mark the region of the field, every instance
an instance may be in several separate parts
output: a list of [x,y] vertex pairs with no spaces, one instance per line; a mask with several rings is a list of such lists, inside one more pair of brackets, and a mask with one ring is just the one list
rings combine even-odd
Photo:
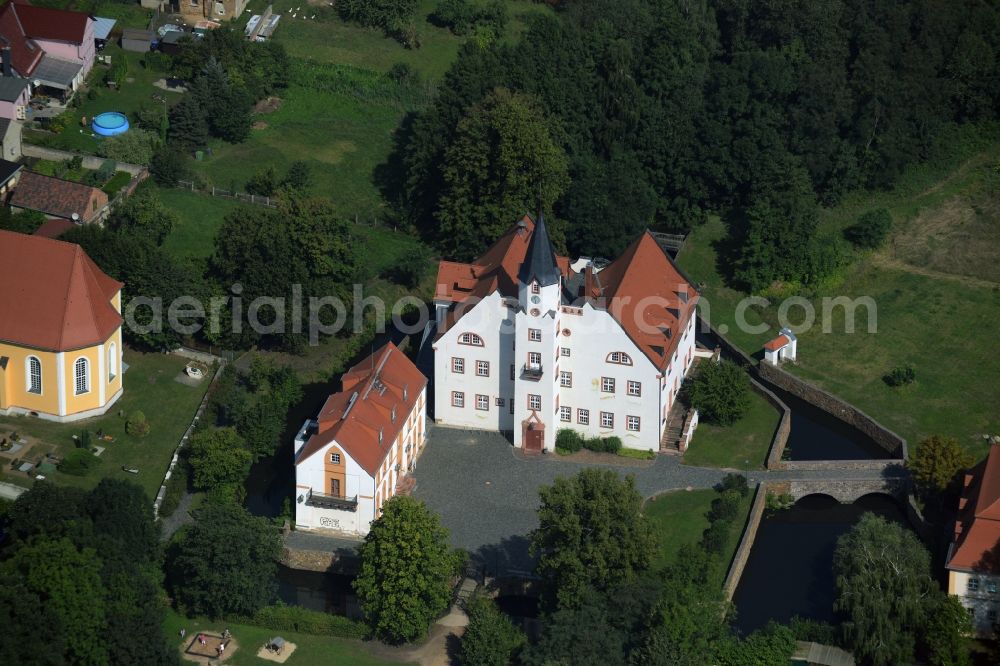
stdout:
[[763,469],[771,442],[780,419],[780,414],[772,405],[756,393],[751,392],[751,408],[741,420],[728,427],[717,426],[706,423],[699,423],[689,448],[684,455],[684,463],[692,465],[721,467],[742,470],[747,467],[747,460],[752,469]]
[[[710,525],[706,515],[718,493],[711,489],[680,490],[663,493],[647,503],[643,511],[653,524],[654,531],[659,545],[657,558],[653,562],[653,568],[661,568],[677,560],[680,546],[698,543],[703,532]],[[739,542],[753,498],[752,491],[745,500],[739,515],[733,522],[727,551],[721,559],[723,565],[720,575],[724,576],[730,562]]]
[[[100,464],[83,476],[73,476],[57,472],[49,477],[58,483],[91,488],[103,477],[123,478],[140,484],[151,500],[155,497],[175,448],[194,415],[208,385],[207,379],[198,387],[185,386],[174,379],[183,369],[187,361],[177,356],[141,353],[126,350],[124,360],[129,367],[124,376],[124,394],[106,415],[73,423],[60,424],[29,417],[0,417],[0,431],[16,430],[20,433],[40,439],[45,444],[54,445],[59,454],[64,455],[74,448],[73,436],[86,429],[92,433],[91,444],[107,447],[99,458]],[[149,435],[141,439],[125,434],[125,420],[120,414],[128,415],[137,410],[144,412],[151,427]],[[31,481],[9,473],[3,480],[25,485]],[[114,442],[99,442],[95,433],[101,431],[114,437]],[[139,474],[133,475],[122,471],[123,466],[139,467]]]
[[355,666],[383,666],[400,663],[381,660],[370,656],[361,642],[324,636],[316,636],[283,631],[279,632],[269,629],[220,621],[214,622],[203,618],[193,619],[185,618],[173,612],[169,612],[165,624],[165,632],[169,640],[177,642],[178,650],[181,645],[179,633],[182,628],[186,630],[188,641],[200,631],[218,635],[227,627],[239,645],[239,649],[226,659],[225,663],[235,666],[264,665],[274,662],[256,658],[256,651],[277,634],[298,647],[286,663],[292,666],[324,666],[341,664]]
[[[1000,360],[994,352],[1000,302],[1000,284],[993,280],[1000,249],[997,212],[1000,142],[989,128],[970,128],[944,139],[953,147],[945,156],[909,170],[893,191],[857,193],[821,215],[821,233],[837,233],[867,210],[884,207],[891,211],[895,227],[885,249],[856,255],[848,266],[815,293],[804,294],[817,313],[816,325],[799,335],[798,364],[787,368],[858,406],[914,444],[933,433],[957,437],[975,455],[986,453],[982,434],[1000,432],[1000,381]],[[766,308],[750,307],[745,318],[748,324],[767,324],[761,332],[742,330],[735,322],[736,305],[745,295],[725,287],[717,262],[717,245],[726,236],[722,223],[715,218],[691,234],[678,262],[702,288],[712,323],[746,352],[755,355],[778,328],[777,300]],[[854,333],[846,331],[844,308],[831,308],[824,317],[823,297],[871,298],[875,305],[875,330],[869,333],[866,307],[858,307]],[[891,388],[881,378],[892,369],[907,364],[914,368],[917,380],[910,386]],[[790,320],[801,323],[802,308],[791,309]]]

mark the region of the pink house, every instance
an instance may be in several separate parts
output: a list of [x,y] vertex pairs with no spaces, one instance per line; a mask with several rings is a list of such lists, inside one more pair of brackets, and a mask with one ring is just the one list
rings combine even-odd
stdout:
[[25,112],[30,96],[30,85],[28,80],[14,77],[0,77],[0,119],[17,120],[25,118]]
[[42,86],[65,91],[77,90],[93,66],[95,54],[95,20],[85,13],[31,6],[26,0],[12,0],[0,9],[0,50],[4,76],[18,76],[36,81]]

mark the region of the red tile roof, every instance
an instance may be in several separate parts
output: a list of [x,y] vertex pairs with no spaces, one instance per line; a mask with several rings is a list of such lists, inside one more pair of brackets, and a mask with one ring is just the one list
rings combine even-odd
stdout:
[[295,463],[300,464],[314,454],[324,449],[335,440],[347,454],[373,477],[383,463],[428,381],[410,360],[390,342],[369,357],[360,362],[342,376],[342,392],[331,395],[319,412],[317,432],[306,442]]
[[[70,219],[75,212],[79,216],[81,221],[86,222],[93,218],[108,201],[107,195],[99,189],[78,183],[42,175],[24,170],[9,201],[10,205],[21,208],[39,211],[52,216]],[[91,202],[96,201],[97,205],[96,210]]]
[[102,272],[78,245],[41,237],[0,230],[0,340],[22,346],[53,351],[66,351],[104,343],[122,323],[122,319],[110,302],[123,285]]
[[986,460],[980,463],[966,474],[955,527],[955,540],[952,553],[947,565],[948,569],[970,570],[1000,573],[1000,446],[992,445]]
[[698,292],[672,261],[648,230],[635,241],[614,261],[599,273],[593,274],[587,271],[583,295],[589,300],[599,299],[596,305],[606,307],[632,340],[658,369],[664,370],[669,363],[699,298]]
[[788,337],[784,335],[780,335],[780,336],[765,343],[764,348],[769,351],[775,351],[787,345],[790,341]]
[[[498,289],[503,296],[516,298],[518,294],[518,272],[525,258],[535,226],[534,220],[526,214],[521,220],[499,239],[480,257],[471,264],[443,261],[439,263],[435,300],[461,302],[470,297],[485,297]],[[569,274],[569,258],[556,256],[556,261],[564,278]]]
[[46,237],[52,239],[57,239],[64,233],[70,229],[76,227],[75,223],[70,220],[62,219],[50,219],[44,223],[35,230],[33,235]]
[[23,76],[29,76],[34,70],[44,53],[41,48],[28,37],[19,16],[19,11],[27,6],[9,2],[0,9],[0,42],[0,48],[8,46],[11,50],[11,64],[16,71]]
[[9,7],[15,8],[18,17],[26,35],[32,38],[75,43],[82,44],[86,36],[87,23],[91,20],[88,14],[81,12],[32,6],[24,3],[8,3]]

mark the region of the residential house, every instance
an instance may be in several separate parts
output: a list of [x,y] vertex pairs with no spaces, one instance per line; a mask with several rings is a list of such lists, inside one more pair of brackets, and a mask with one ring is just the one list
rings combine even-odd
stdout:
[[41,237],[0,230],[0,414],[31,414],[48,420],[71,421],[105,413],[122,395],[121,284],[103,273],[78,245]]
[[0,157],[10,160],[16,159],[22,157],[22,123],[18,121],[5,118],[0,118]]
[[648,231],[635,240],[620,257],[599,271],[591,262],[580,272],[571,270],[569,259],[555,255],[543,221],[525,216],[473,263],[440,262],[435,296],[434,351],[434,416],[437,423],[459,427],[512,432],[514,444],[528,451],[554,451],[557,429],[568,428],[588,437],[618,436],[626,448],[658,450],[682,381],[692,364],[695,347],[694,325],[698,293]]
[[8,202],[12,208],[38,211],[50,218],[60,218],[83,224],[102,220],[107,213],[108,196],[101,189],[70,181],[42,175],[29,171],[24,171]]
[[0,159],[0,197],[6,197],[9,192],[16,186],[23,167],[21,164],[3,159]]
[[0,80],[0,119],[13,120],[23,120],[26,116],[26,110],[31,94],[31,88],[28,80],[12,76],[2,76]]
[[178,0],[178,8],[181,15],[186,21],[195,23],[202,20],[222,21],[232,19],[240,16],[246,7],[248,0]]
[[0,8],[0,39],[3,74],[28,79],[39,85],[68,93],[77,89],[93,67],[95,52],[95,31],[96,20],[87,13],[32,6],[25,0],[11,0]]
[[948,593],[957,596],[969,611],[974,627],[980,634],[989,634],[1000,618],[1000,533],[1000,445],[991,445],[987,458],[964,475],[953,539],[946,556],[946,568],[948,572]]
[[390,342],[349,370],[342,378],[342,391],[330,396],[315,419],[306,421],[295,438],[296,500],[295,520],[297,529],[329,529],[357,536],[366,534],[385,501],[406,489],[412,481],[408,475],[425,445],[426,437],[425,409],[427,380],[407,357]]

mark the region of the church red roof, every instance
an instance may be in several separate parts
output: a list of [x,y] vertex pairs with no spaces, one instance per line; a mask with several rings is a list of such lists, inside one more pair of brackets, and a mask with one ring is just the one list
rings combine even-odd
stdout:
[[122,324],[122,318],[112,305],[111,300],[123,285],[103,273],[78,245],[42,237],[0,230],[0,341],[33,348],[54,351],[65,351],[101,344]]
[[342,376],[342,391],[330,396],[320,411],[317,432],[306,442],[295,463],[300,464],[317,452],[324,449],[335,440],[353,460],[374,477],[390,452],[397,436],[402,429],[427,383],[426,379],[416,367],[391,341],[349,370]]

